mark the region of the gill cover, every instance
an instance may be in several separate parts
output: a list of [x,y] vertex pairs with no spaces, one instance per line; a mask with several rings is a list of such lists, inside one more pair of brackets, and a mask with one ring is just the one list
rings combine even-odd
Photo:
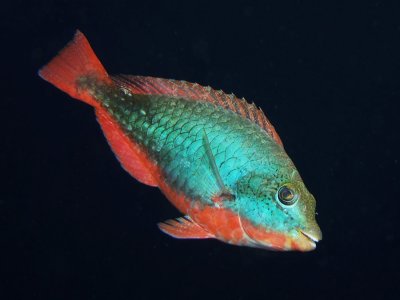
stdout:
[[[279,181],[268,178],[264,175],[252,173],[239,181],[237,188],[237,209],[243,231],[247,236],[250,246],[272,249],[273,250],[292,250],[307,251],[315,249],[315,242],[319,241],[322,237],[321,232],[315,220],[315,199],[307,190],[301,180],[296,180],[289,182],[280,183]],[[280,197],[283,198],[288,202],[280,201]]]

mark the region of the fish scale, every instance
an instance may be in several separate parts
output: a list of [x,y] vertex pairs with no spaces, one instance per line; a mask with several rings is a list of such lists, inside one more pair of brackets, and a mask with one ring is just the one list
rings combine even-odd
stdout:
[[[216,109],[212,104],[193,101],[182,98],[174,98],[158,96],[153,97],[138,95],[127,96],[122,94],[116,95],[115,91],[101,90],[101,87],[94,87],[91,93],[107,105],[103,106],[122,126],[125,132],[141,145],[148,148],[150,157],[158,164],[171,185],[185,192],[196,190],[195,194],[189,196],[203,199],[206,203],[210,200],[203,197],[217,192],[217,187],[210,191],[194,189],[201,178],[200,171],[204,171],[208,176],[212,177],[208,168],[204,168],[200,161],[204,154],[201,135],[204,129],[209,137],[211,149],[219,149],[224,156],[215,155],[217,165],[221,167],[220,171],[224,181],[231,188],[235,187],[238,175],[242,175],[256,164],[267,169],[272,167],[267,163],[265,149],[276,149],[276,143],[257,126],[224,109]],[[225,143],[227,135],[231,139],[238,139],[238,142],[229,144]],[[225,125],[229,120],[231,125],[229,130]],[[181,135],[185,127],[186,135]],[[124,114],[127,110],[131,114]],[[242,136],[248,136],[244,140]],[[239,173],[234,170],[241,170]],[[149,131],[151,127],[155,129]],[[264,147],[269,144],[268,148]]]
[[124,75],[110,76],[97,58],[84,35],[78,31],[73,39],[53,60],[39,71],[40,76],[73,97],[94,107],[97,118],[110,145],[125,170],[142,183],[159,188],[171,202],[183,213],[184,217],[159,223],[159,229],[175,238],[215,238],[231,244],[279,250],[291,250],[308,251],[315,248],[315,243],[323,237],[315,219],[315,200],[305,186],[297,170],[285,151],[277,133],[262,111],[252,104],[231,94],[189,82],[151,77]]

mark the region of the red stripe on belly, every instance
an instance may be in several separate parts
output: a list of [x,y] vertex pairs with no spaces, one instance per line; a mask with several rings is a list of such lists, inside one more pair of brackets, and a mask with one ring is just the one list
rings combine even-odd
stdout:
[[228,243],[240,245],[246,244],[247,240],[244,235],[243,231],[241,227],[239,217],[231,211],[222,208],[207,206],[200,203],[200,200],[192,200],[186,197],[182,192],[178,192],[164,182],[160,182],[159,186],[165,195],[169,200],[176,207],[185,215],[189,215],[192,219],[195,222],[208,232],[218,239]]

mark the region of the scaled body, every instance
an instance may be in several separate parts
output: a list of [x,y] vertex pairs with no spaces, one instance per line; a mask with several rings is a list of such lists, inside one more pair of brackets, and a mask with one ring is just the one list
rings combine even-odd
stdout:
[[186,217],[172,220],[158,224],[163,231],[177,238],[216,238],[229,243],[282,250],[313,250],[315,242],[322,237],[315,219],[315,200],[305,187],[296,169],[284,150],[278,135],[261,111],[232,95],[228,95],[195,84],[149,77],[127,76],[110,77],[101,65],[83,35],[78,32],[74,40],[51,62],[41,70],[40,75],[72,96],[94,106],[98,119],[109,142],[124,168],[133,176],[143,183],[159,187],[167,197]]

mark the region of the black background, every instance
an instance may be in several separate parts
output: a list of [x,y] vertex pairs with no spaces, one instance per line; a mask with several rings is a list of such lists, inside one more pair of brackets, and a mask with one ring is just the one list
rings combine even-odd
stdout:
[[[362,298],[396,298],[400,283],[399,160],[400,42],[400,9],[395,1],[291,1],[170,2],[136,1],[9,1],[1,7],[1,148],[0,251],[0,299],[161,299],[184,298],[221,299]],[[157,190],[140,184],[123,171],[105,141],[90,107],[67,96],[38,77],[36,70],[51,59],[71,38],[78,27],[87,36],[97,54],[109,72],[156,76],[197,82],[243,96],[261,106],[277,130],[309,189],[317,199],[318,220],[324,235],[316,250],[309,253],[286,253],[231,246],[212,240],[197,241],[172,239],[159,231],[155,223],[180,215]]]

